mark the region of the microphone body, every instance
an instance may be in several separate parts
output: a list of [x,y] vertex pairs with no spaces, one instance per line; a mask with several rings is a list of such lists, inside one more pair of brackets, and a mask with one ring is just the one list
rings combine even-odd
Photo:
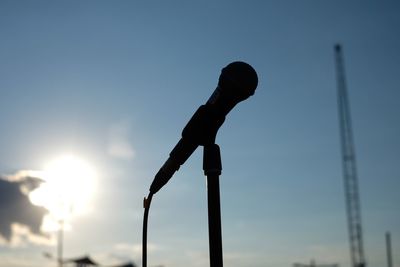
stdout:
[[253,95],[258,83],[257,72],[248,64],[240,61],[231,63],[222,69],[219,79],[217,87],[207,102],[199,107],[182,131],[182,137],[170,153],[169,157],[157,173],[150,187],[150,193],[154,194],[160,190],[169,180],[180,167],[188,159],[198,146],[204,146],[215,143],[215,140],[218,130],[225,120],[226,115],[233,109],[235,105]]

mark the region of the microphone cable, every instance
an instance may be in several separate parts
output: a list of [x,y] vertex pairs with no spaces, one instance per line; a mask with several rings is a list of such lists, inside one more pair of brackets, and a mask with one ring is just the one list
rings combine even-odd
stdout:
[[147,234],[148,216],[151,202],[153,195],[153,194],[151,191],[146,199],[145,197],[143,202],[144,210],[143,224],[142,249],[142,267],[147,267]]

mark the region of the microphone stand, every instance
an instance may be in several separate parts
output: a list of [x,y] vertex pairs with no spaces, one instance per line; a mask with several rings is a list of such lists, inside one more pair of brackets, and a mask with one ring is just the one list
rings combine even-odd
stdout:
[[147,262],[146,258],[147,254],[146,246],[147,238],[147,224],[148,212],[152,196],[165,185],[182,164],[188,159],[198,146],[204,146],[203,163],[203,167],[204,173],[207,177],[208,218],[209,236],[209,245],[210,267],[223,267],[221,223],[220,190],[219,185],[219,179],[222,169],[221,159],[219,146],[215,142],[216,137],[218,130],[223,123],[226,116],[236,104],[244,100],[253,95],[258,83],[257,73],[250,65],[244,62],[237,61],[231,63],[221,70],[221,74],[219,78],[217,87],[205,105],[199,107],[182,131],[182,137],[171,152],[169,157],[156,175],[150,187],[150,192],[148,198],[145,198],[144,205],[145,211],[143,225],[143,258],[142,262],[144,267],[146,267]]
[[217,144],[213,143],[204,146],[203,159],[203,167],[204,173],[207,177],[207,186],[208,208],[208,216],[209,238],[209,247],[210,267],[222,267],[223,265],[222,243],[221,222],[220,197],[219,179],[222,169],[220,150]]

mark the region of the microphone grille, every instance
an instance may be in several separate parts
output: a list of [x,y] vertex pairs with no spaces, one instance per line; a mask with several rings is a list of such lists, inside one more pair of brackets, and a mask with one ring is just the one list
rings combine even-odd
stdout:
[[229,64],[224,68],[222,69],[218,84],[223,88],[228,87],[233,87],[237,92],[239,97],[243,100],[254,94],[258,84],[258,77],[256,72],[252,66],[244,62],[240,61],[236,61]]

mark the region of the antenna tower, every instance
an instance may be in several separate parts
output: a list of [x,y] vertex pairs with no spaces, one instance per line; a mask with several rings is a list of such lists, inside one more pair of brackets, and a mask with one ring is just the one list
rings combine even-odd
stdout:
[[355,152],[350,114],[350,105],[349,103],[345,77],[344,62],[341,45],[337,44],[335,47],[335,56],[337,80],[338,105],[340,129],[343,172],[344,186],[349,237],[352,267],[365,267],[366,264],[364,255],[362,231],[361,214],[360,202],[357,173]]

